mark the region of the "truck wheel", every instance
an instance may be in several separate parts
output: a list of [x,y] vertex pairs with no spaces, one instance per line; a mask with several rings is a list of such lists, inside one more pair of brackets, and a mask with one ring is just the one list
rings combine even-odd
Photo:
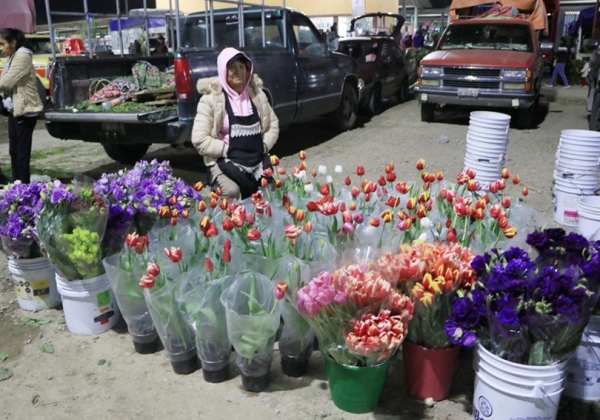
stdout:
[[535,121],[537,106],[537,99],[530,107],[517,110],[516,127],[523,129],[530,129],[535,127]]
[[396,94],[398,103],[403,103],[408,101],[409,99],[409,89],[408,80],[404,79],[402,82],[400,87]]
[[349,83],[345,83],[343,88],[341,101],[337,110],[332,115],[334,125],[338,131],[347,131],[355,127],[357,119],[357,109],[358,105],[357,92]]
[[426,102],[422,102],[420,106],[421,110],[421,121],[424,122],[433,122],[434,120],[434,116],[436,104]]
[[134,164],[144,157],[150,145],[148,144],[124,144],[104,143],[103,146],[107,155],[114,160],[122,164]]
[[376,85],[373,90],[369,104],[369,113],[372,115],[377,115],[381,113],[383,109],[381,89],[381,85]]
[[600,131],[600,94],[597,94],[592,105],[592,109],[589,118],[589,130],[594,131]]

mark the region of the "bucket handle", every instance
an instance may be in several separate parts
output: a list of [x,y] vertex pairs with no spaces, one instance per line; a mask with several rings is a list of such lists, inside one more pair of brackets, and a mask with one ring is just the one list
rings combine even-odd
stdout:
[[543,381],[536,381],[533,388],[531,392],[530,398],[535,399],[548,399],[552,405],[558,409],[558,405],[553,401],[545,390]]
[[[574,189],[578,190],[581,195],[590,195],[589,193],[583,190],[578,186],[571,182],[571,184]],[[600,189],[596,189],[595,191],[594,189],[594,194],[596,194]],[[572,181],[572,178],[566,178],[564,179]]]

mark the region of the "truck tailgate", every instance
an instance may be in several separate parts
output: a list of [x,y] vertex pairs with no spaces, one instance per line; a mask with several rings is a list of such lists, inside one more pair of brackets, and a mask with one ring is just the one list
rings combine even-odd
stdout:
[[111,113],[89,112],[48,111],[44,113],[41,118],[48,121],[59,122],[69,122],[78,123],[95,122],[118,123],[149,124],[147,123],[162,123],[178,119],[178,113],[177,109],[170,109],[141,113]]

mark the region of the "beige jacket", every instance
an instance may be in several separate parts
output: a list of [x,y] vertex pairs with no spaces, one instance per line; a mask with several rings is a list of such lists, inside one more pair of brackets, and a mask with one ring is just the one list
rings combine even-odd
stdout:
[[[203,95],[199,102],[191,136],[192,142],[199,154],[203,156],[206,166],[214,165],[218,158],[227,156],[228,147],[223,140],[219,138],[219,133],[222,127],[225,114],[225,100],[223,90],[217,77],[200,79],[197,83],[197,90]],[[279,124],[278,119],[268,101],[266,94],[262,91],[263,81],[255,74],[247,87],[251,99],[259,112],[261,123],[264,148],[265,153],[271,150],[278,138],[279,132]]]
[[14,105],[13,115],[17,117],[29,114],[37,114],[43,110],[43,105],[40,99],[37,88],[37,78],[31,56],[26,53],[17,51],[12,57],[10,65],[9,71],[0,75],[0,91],[5,97],[12,93],[13,107]]

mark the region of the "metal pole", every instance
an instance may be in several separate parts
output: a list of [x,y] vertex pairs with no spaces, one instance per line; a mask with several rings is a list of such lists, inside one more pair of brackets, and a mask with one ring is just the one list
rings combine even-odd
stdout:
[[[120,5],[119,0],[115,0],[116,2],[117,21],[118,23],[119,42],[120,50],[120,55],[123,56],[124,54],[123,38],[122,33],[122,28],[120,19],[121,19],[120,9]],[[112,43],[112,36],[111,38],[111,45]],[[109,30],[110,28],[110,23],[109,25]]]
[[173,24],[173,15],[172,0],[169,0],[169,11],[170,9],[169,16],[169,32],[170,30],[169,40],[173,48],[174,51],[175,49],[174,41],[175,39],[175,34]]
[[88,2],[89,1],[85,0],[83,1],[84,5],[84,10],[87,26],[87,35],[89,47],[89,57],[92,58],[93,56],[93,47],[91,39],[91,23],[90,21],[91,17],[89,14],[88,6]]
[[264,10],[265,5],[265,1],[263,0],[262,1],[262,12],[261,16],[262,32],[262,45],[264,49],[266,46],[266,41],[265,16],[265,8]]
[[50,7],[50,2],[49,0],[45,0],[47,18],[50,37],[52,49],[52,63],[56,62],[55,40],[54,33],[52,26]]
[[[205,17],[204,22],[206,26],[206,34],[207,32],[206,41],[206,47],[211,47],[213,46],[212,39],[213,35],[212,32],[209,32],[212,27],[211,25],[209,28],[209,4],[208,0],[205,0],[205,11],[204,15]],[[212,13],[212,8],[211,10],[211,15]]]
[[179,6],[179,0],[175,0],[176,8],[176,26],[177,44],[176,48],[179,49],[181,48],[181,38],[180,25]]
[[210,17],[210,28],[211,48],[215,48],[215,43],[214,22],[214,1],[210,0],[210,12],[211,10]]
[[240,0],[238,4],[238,23],[239,45],[241,49],[245,46],[244,31],[244,20],[243,11],[244,13],[243,4],[243,0]]
[[150,47],[149,26],[149,19],[147,13],[147,0],[144,0],[143,3],[144,10],[145,26],[146,46],[146,50],[147,56],[150,56]]
[[402,16],[406,18],[406,11],[407,13],[406,6],[406,0],[402,0]]
[[286,4],[286,0],[283,0],[282,5],[284,10],[283,11],[283,44],[284,48],[287,48],[287,15]]
[[596,0],[596,4],[594,12],[593,26],[592,33],[592,39],[595,39],[596,37],[597,30],[598,16],[600,4],[600,0]]

